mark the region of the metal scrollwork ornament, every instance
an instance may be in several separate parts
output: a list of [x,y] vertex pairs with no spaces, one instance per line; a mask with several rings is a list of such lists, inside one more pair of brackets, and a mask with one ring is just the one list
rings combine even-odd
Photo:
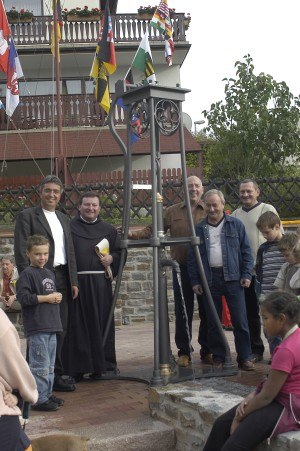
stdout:
[[155,109],[155,119],[162,134],[169,136],[174,134],[179,127],[180,119],[180,112],[178,107],[176,103],[170,100],[162,99],[157,102]]

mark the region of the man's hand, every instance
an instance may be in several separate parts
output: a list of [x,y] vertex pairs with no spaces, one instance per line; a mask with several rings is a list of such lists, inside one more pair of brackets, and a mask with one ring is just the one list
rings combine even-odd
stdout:
[[72,286],[72,291],[73,299],[76,299],[78,297],[79,289],[77,286]]
[[199,284],[200,285],[196,285],[192,287],[193,290],[196,295],[201,295],[203,292],[202,286]]
[[251,280],[247,279],[241,279],[240,282],[241,286],[245,288],[248,288],[250,286],[251,282]]
[[102,265],[106,268],[107,267],[111,265],[113,261],[113,257],[109,254],[105,254],[107,255],[101,256],[99,257]]

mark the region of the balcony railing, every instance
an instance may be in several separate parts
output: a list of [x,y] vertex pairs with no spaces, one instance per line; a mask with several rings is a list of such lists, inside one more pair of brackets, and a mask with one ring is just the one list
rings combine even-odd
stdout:
[[[12,121],[7,124],[7,117],[3,109],[0,110],[0,131],[11,130],[42,129],[51,128],[57,126],[57,100],[55,96],[46,95],[42,96],[21,96],[19,104],[12,117]],[[61,97],[62,101],[62,113],[63,127],[99,127],[107,124],[107,116],[101,108],[96,100],[94,95],[64,95]],[[115,123],[121,126],[124,122],[124,113],[121,107],[115,107]],[[5,98],[1,99],[5,104]]]
[[[18,23],[10,25],[14,36],[15,44],[35,47],[37,45],[45,45],[50,43],[51,35],[51,28],[52,16],[37,16],[32,23]],[[139,42],[150,21],[146,19],[138,19],[136,14],[117,14],[112,16],[112,21],[114,33],[114,39],[116,43],[133,42]],[[61,39],[60,43],[62,47],[68,44],[81,43],[94,44],[98,41],[99,33],[99,21],[77,22],[64,21],[62,28]],[[174,41],[186,41],[184,13],[172,15],[173,33],[173,37]],[[150,27],[149,32],[149,41],[162,41],[162,37],[157,30]]]

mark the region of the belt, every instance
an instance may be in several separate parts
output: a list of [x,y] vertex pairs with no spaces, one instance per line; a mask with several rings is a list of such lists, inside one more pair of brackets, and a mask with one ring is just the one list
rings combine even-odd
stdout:
[[54,269],[54,271],[66,271],[68,269],[68,265],[66,264],[64,265],[58,265],[52,269]]
[[76,273],[79,275],[95,274],[103,274],[106,272],[104,271],[80,271]]

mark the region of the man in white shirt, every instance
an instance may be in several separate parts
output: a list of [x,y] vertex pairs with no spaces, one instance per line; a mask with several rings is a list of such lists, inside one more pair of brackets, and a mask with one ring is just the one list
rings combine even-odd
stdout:
[[[258,199],[260,192],[258,185],[253,179],[245,179],[240,184],[239,194],[242,206],[234,211],[231,216],[237,218],[244,224],[255,263],[258,249],[266,240],[256,226],[256,224],[260,216],[267,211],[271,211],[279,216],[276,210],[272,205],[261,202]],[[253,356],[252,357],[253,361],[261,361],[263,358],[264,346],[261,337],[261,324],[259,312],[258,300],[254,288],[254,274],[252,277],[251,285],[245,289],[245,296],[248,322],[250,334],[251,347]]]
[[63,189],[63,186],[59,178],[53,175],[49,175],[41,182],[40,193],[41,205],[23,210],[17,215],[14,237],[14,248],[16,264],[19,273],[29,265],[29,261],[26,254],[26,243],[29,236],[36,235],[44,235],[50,242],[49,257],[46,267],[52,270],[55,274],[57,291],[62,293],[63,297],[60,306],[60,312],[63,329],[63,333],[57,336],[57,351],[56,355],[54,389],[56,391],[75,391],[75,385],[67,379],[61,377],[64,373],[61,352],[67,328],[68,316],[68,303],[78,297],[78,287],[77,270],[74,250],[69,223],[69,218],[64,214],[56,209],[60,200]]

